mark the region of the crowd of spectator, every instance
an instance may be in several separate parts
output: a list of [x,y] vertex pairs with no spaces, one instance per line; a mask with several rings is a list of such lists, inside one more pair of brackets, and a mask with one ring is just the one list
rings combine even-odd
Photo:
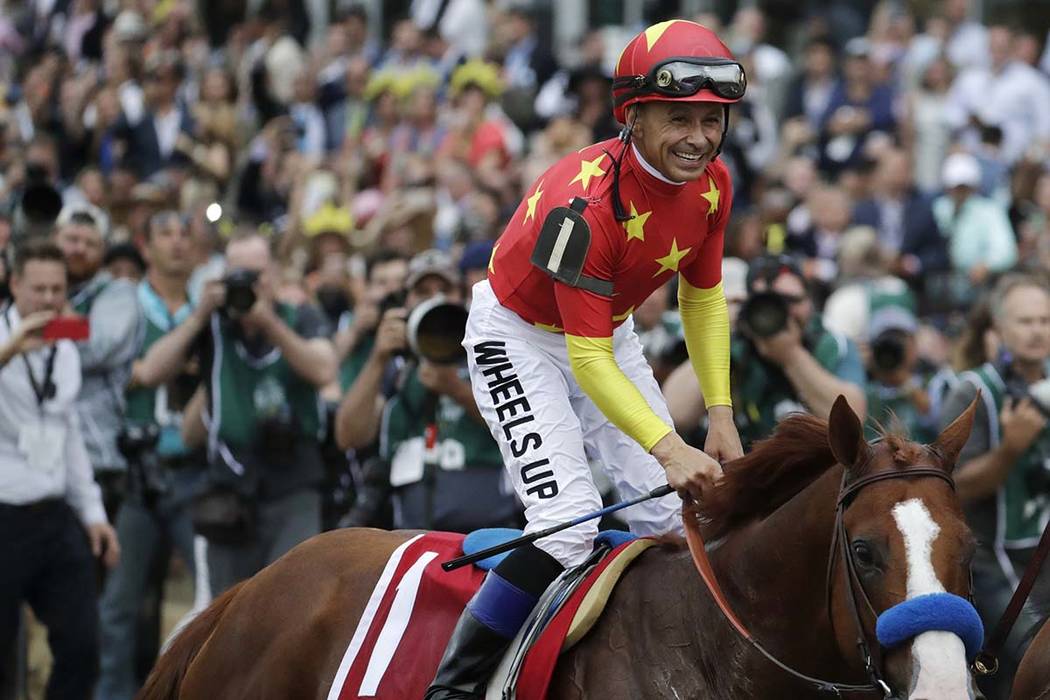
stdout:
[[[156,606],[172,551],[196,575],[198,604],[257,571],[309,536],[340,525],[467,530],[522,521],[498,451],[473,401],[465,366],[419,355],[409,314],[437,297],[466,306],[506,222],[536,179],[561,157],[615,134],[609,78],[623,43],[638,27],[590,25],[570,47],[553,42],[550,2],[455,0],[386,3],[379,23],[373,5],[296,1],[194,3],[187,0],[0,0],[0,294],[9,312],[0,333],[0,386],[27,399],[23,406],[0,395],[0,694],[17,682],[13,660],[23,600],[45,624],[100,630],[73,640],[51,634],[55,665],[48,697],[132,698],[157,649]],[[1050,62],[1047,28],[1023,14],[973,13],[967,1],[880,2],[813,2],[788,21],[763,10],[764,3],[718,3],[691,18],[716,30],[747,68],[748,94],[734,110],[723,152],[736,192],[722,277],[733,320],[732,372],[735,412],[745,450],[792,410],[825,417],[840,393],[866,418],[871,438],[894,428],[930,440],[981,392],[976,428],[955,472],[960,495],[980,544],[973,566],[978,608],[989,626],[997,619],[1050,515]],[[633,320],[680,432],[702,447],[705,408],[681,338],[672,288],[636,308]],[[97,591],[87,549],[54,556],[70,528],[56,528],[47,546],[21,539],[33,517],[84,524],[94,553],[109,564]],[[34,338],[48,320],[76,315],[89,319],[89,338],[58,342],[50,355]],[[1037,621],[1034,606],[985,694],[1004,699],[1026,630]],[[52,470],[65,459],[71,472],[27,487],[18,469]],[[673,3],[641,3],[646,24],[678,15]],[[22,423],[46,403],[50,429],[31,434]],[[51,442],[54,465],[27,460],[26,448]],[[80,596],[49,593],[57,578],[86,583]],[[1033,597],[1050,604],[1050,569]],[[83,663],[99,656],[100,674]]]

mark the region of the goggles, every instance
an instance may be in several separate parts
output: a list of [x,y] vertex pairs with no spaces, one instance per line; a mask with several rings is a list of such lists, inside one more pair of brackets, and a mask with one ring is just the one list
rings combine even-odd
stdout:
[[630,99],[649,94],[660,94],[671,98],[693,96],[702,89],[708,88],[719,97],[728,100],[739,100],[746,91],[746,76],[742,65],[731,59],[707,58],[671,58],[654,66],[647,75],[625,76],[613,81],[613,89],[629,89],[615,99],[617,106]]

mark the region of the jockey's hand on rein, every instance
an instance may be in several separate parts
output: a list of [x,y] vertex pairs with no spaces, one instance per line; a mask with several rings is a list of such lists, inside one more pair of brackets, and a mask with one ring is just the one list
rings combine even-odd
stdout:
[[674,488],[684,500],[689,497],[695,500],[702,500],[704,490],[716,484],[721,477],[722,469],[718,462],[705,453],[685,443],[677,433],[671,432],[655,444],[651,452],[666,471],[668,484]]

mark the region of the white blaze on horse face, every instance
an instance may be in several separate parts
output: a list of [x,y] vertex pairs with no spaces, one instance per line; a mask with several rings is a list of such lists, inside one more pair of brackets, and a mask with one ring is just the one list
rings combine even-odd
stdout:
[[[972,698],[963,642],[956,634],[940,631],[920,633],[912,642],[913,688],[908,700],[968,700]],[[892,512],[904,541],[907,565],[907,599],[926,594],[946,592],[938,577],[932,561],[933,544],[941,530],[920,498],[896,503]]]

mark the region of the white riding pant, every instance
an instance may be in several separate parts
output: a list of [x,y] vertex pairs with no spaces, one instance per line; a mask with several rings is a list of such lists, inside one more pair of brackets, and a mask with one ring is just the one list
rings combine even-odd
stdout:
[[[656,459],[609,421],[578,385],[570,369],[565,336],[536,328],[499,303],[487,280],[475,284],[464,343],[466,347],[474,398],[500,448],[512,484],[525,508],[528,534],[600,509],[603,504],[590,472],[588,457],[600,463],[624,499],[634,498],[666,483],[666,474]],[[658,416],[673,426],[666,404],[634,330],[630,318],[613,332],[613,349],[618,366],[643,395]],[[681,500],[672,494],[631,507],[620,513],[636,535],[682,533]],[[580,563],[591,553],[599,522],[593,520],[539,540],[536,545],[567,567]]]

